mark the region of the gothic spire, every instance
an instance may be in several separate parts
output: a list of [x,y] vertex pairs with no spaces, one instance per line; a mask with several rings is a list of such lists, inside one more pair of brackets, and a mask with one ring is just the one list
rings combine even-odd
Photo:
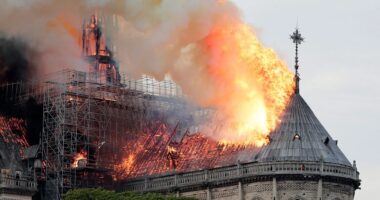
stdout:
[[299,66],[298,63],[298,45],[299,45],[303,42],[304,38],[301,35],[297,27],[296,29],[290,37],[295,45],[295,79],[296,86],[295,91],[296,94],[299,94],[299,83],[300,79],[298,71]]

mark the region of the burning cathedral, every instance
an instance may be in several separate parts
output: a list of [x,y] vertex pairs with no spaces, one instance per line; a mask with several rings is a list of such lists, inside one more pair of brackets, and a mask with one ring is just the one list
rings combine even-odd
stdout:
[[[290,37],[296,45],[295,70],[295,89],[277,127],[269,134],[269,143],[258,149],[249,152],[250,157],[243,161],[237,159],[237,154],[228,158],[229,162],[222,166],[208,168],[180,173],[172,173],[143,177],[136,177],[135,179],[122,181],[119,190],[128,191],[175,193],[180,196],[194,197],[198,199],[210,200],[215,199],[259,200],[354,200],[355,191],[360,185],[359,173],[356,167],[356,162],[350,163],[338,146],[338,142],[331,137],[300,94],[299,84],[300,80],[298,70],[298,46],[304,41],[298,29]],[[227,155],[217,155],[223,157]]]
[[[0,199],[30,199],[34,194],[34,199],[61,199],[63,194],[69,190],[77,188],[100,187],[120,191],[153,192],[191,197],[204,200],[234,199],[239,200],[354,200],[355,190],[360,188],[360,180],[355,161],[351,163],[340,150],[337,143],[324,128],[300,94],[298,67],[298,46],[304,40],[297,29],[291,37],[296,46],[294,89],[277,125],[265,139],[265,144],[261,146],[254,146],[224,143],[216,141],[200,133],[199,128],[202,124],[207,123],[213,113],[212,109],[202,108],[188,101],[181,89],[169,78],[158,81],[149,76],[144,76],[139,79],[129,79],[122,76],[115,55],[116,49],[103,30],[117,19],[110,17],[93,16],[85,20],[82,30],[82,53],[88,64],[88,71],[84,72],[73,69],[65,69],[36,81],[3,83],[0,87],[1,108],[0,121]],[[41,127],[32,125],[41,124]]]

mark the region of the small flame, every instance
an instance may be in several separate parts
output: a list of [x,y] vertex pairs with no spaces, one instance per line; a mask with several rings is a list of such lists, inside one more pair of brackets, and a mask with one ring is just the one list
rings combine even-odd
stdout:
[[176,153],[177,151],[174,147],[170,146],[167,146],[167,152],[170,153]]
[[74,155],[73,159],[72,168],[78,168],[79,165],[78,164],[80,160],[87,160],[87,156],[88,154],[85,150],[81,150],[81,151]]

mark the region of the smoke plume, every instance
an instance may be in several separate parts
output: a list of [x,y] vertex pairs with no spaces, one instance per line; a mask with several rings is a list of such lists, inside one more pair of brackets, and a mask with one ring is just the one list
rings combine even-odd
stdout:
[[209,126],[207,132],[218,139],[240,143],[245,142],[261,145],[267,142],[266,136],[275,126],[293,90],[293,75],[273,51],[262,46],[255,35],[253,30],[242,21],[239,11],[233,3],[227,0],[85,0],[5,0],[0,7],[0,29],[6,36],[22,38],[37,56],[28,61],[38,66],[37,72],[41,74],[65,67],[81,67],[85,66],[80,57],[80,29],[83,18],[95,13],[115,16],[118,22],[119,28],[108,33],[117,47],[117,53],[121,68],[131,77],[137,77],[144,73],[161,79],[168,74],[180,85],[189,98],[200,105],[216,108],[217,114],[211,123],[217,126]]
[[16,39],[0,38],[0,84],[9,82],[15,82],[25,80],[29,76],[33,75],[33,70],[35,66],[31,63],[29,58],[32,53],[25,44],[21,41]]

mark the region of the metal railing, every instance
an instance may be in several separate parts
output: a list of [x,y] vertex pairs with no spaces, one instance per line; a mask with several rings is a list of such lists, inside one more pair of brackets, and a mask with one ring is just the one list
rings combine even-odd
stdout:
[[194,172],[182,173],[153,177],[148,177],[140,179],[130,180],[126,180],[122,185],[121,191],[140,191],[144,192],[149,191],[170,190],[171,188],[182,187],[195,186],[200,184],[233,180],[237,179],[257,176],[270,175],[293,174],[331,176],[345,178],[355,180],[359,180],[358,173],[354,167],[328,163],[306,162],[274,162],[270,163],[254,163],[240,164],[232,166]]

